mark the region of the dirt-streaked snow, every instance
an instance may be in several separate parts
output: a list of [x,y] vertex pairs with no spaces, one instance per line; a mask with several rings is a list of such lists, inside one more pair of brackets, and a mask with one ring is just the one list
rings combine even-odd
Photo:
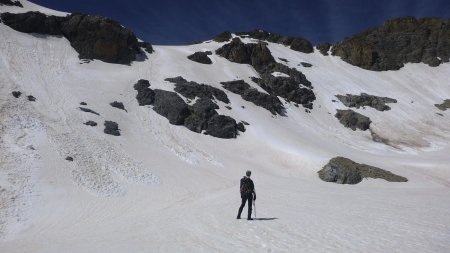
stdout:
[[[213,65],[202,65],[188,60],[187,56],[197,51],[214,51],[224,43],[208,42],[187,46],[154,46],[155,53],[148,55],[148,60],[127,66],[97,62],[83,63],[65,38],[19,33],[0,23],[0,191],[0,252],[301,252],[450,252],[450,111],[440,111],[433,105],[450,97],[450,63],[433,68],[423,64],[408,64],[399,71],[373,72],[354,67],[335,57],[295,52],[282,45],[268,43],[274,58],[286,58],[288,66],[298,68],[311,81],[317,98],[311,113],[286,103],[287,117],[271,115],[268,111],[244,100],[238,95],[226,91],[233,109],[229,111],[221,101],[219,113],[251,123],[237,139],[225,140],[192,132],[181,126],[173,126],[149,107],[138,106],[133,85],[139,79],[149,79],[152,88],[173,90],[173,84],[163,79],[180,75],[186,79],[221,88],[220,82],[242,79],[262,91],[250,78],[258,75],[250,66],[233,63],[214,54],[210,56]],[[339,185],[320,181],[316,172],[332,158],[338,155],[385,169],[408,178],[408,183],[391,183],[381,180],[368,179],[357,185]],[[362,93],[398,99],[389,111],[381,112],[369,107],[355,110],[371,118],[373,131],[379,136],[389,140],[390,145],[374,142],[369,131],[353,131],[342,126],[334,116],[336,109],[346,108],[341,102],[333,102],[335,94]],[[247,169],[252,170],[257,193],[256,210],[259,221],[235,220],[240,202],[238,181]],[[122,132],[120,137],[103,134],[104,120],[117,121]],[[86,107],[98,112],[100,116],[79,111],[79,102],[87,102]],[[129,112],[110,107],[112,101],[122,101]],[[17,99],[10,94],[15,89],[24,93]],[[97,127],[83,125],[88,119],[97,122]],[[297,65],[302,61],[314,65],[308,69]],[[36,96],[36,102],[27,101],[26,95]],[[17,8],[2,6],[1,12]],[[73,156],[74,162],[65,161],[66,156]],[[32,6],[30,2],[20,1],[27,6]]]

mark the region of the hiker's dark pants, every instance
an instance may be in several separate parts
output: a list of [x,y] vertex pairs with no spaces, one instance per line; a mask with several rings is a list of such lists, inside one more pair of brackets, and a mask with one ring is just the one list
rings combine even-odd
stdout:
[[252,193],[247,193],[245,194],[241,194],[242,202],[240,207],[239,208],[238,216],[236,217],[240,218],[241,216],[241,214],[246,203],[248,200],[248,218],[251,218],[252,211],[252,207],[253,195]]

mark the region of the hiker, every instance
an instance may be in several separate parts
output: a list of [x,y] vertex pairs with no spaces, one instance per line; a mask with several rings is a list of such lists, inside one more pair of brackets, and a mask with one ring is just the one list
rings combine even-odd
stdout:
[[252,210],[252,201],[256,200],[256,194],[254,188],[254,184],[252,180],[250,179],[251,173],[249,169],[247,172],[246,170],[246,176],[243,177],[240,181],[240,192],[242,200],[242,204],[239,208],[239,213],[238,211],[237,219],[240,219],[242,211],[247,201],[248,201],[248,220],[254,220],[251,218]]

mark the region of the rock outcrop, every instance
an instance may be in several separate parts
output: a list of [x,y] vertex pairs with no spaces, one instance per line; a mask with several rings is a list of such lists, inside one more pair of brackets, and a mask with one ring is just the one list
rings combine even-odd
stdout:
[[23,6],[19,1],[5,0],[0,0],[0,5],[5,5],[12,6],[23,7]]
[[444,111],[448,109],[450,109],[450,99],[447,99],[442,102],[444,103],[439,104],[435,104],[436,107],[441,110]]
[[450,20],[445,21],[438,18],[427,18],[417,19],[413,17],[405,17],[386,21],[380,28],[370,29],[364,32],[351,37],[333,46],[332,50],[332,54],[340,57],[345,61],[351,64],[365,69],[377,71],[393,70],[397,70],[403,67],[405,63],[418,63],[422,62],[432,66],[437,66],[444,62],[449,62],[450,54]]
[[93,121],[88,121],[84,123],[85,125],[94,127],[97,126],[97,123]]
[[133,32],[123,27],[116,21],[100,16],[92,16],[78,13],[69,15],[65,17],[49,16],[39,12],[28,12],[19,14],[5,13],[1,13],[1,18],[5,24],[18,31],[28,33],[37,33],[46,35],[63,36],[67,38],[72,46],[79,54],[79,59],[97,59],[108,63],[129,64],[136,59],[136,57],[142,53],[141,47],[145,48],[148,53],[154,51],[149,43],[139,42]]
[[226,89],[232,92],[240,95],[245,100],[253,103],[256,105],[266,109],[275,115],[277,114],[281,115],[285,115],[285,109],[282,104],[278,97],[264,93],[258,91],[257,89],[253,88],[247,83],[243,80],[234,80],[236,81],[221,82],[222,86]]
[[195,97],[203,98],[216,99],[223,102],[228,104],[229,100],[225,92],[217,88],[204,84],[200,84],[192,81],[188,81],[179,75],[178,77],[172,78],[167,78],[164,80],[175,84],[175,91],[179,93],[185,97],[191,99],[195,99]]
[[321,180],[328,182],[332,182],[342,184],[356,184],[362,181],[363,178],[383,179],[390,182],[408,182],[407,178],[397,175],[385,170],[372,166],[364,164],[360,164],[353,161],[347,158],[341,157],[335,157],[328,162],[318,173]]
[[127,111],[124,106],[122,102],[115,101],[110,103],[111,106],[122,110]]
[[191,113],[187,105],[181,97],[177,94],[173,92],[162,90],[154,89],[155,97],[153,105],[154,105],[153,110],[159,114],[167,118],[171,124],[178,125],[183,125],[185,120]]
[[220,43],[221,42],[225,42],[229,41],[232,37],[231,32],[226,31],[224,32],[223,32],[216,36],[213,40]]
[[368,106],[380,111],[390,110],[391,108],[385,103],[397,103],[397,101],[398,100],[387,97],[382,97],[371,95],[369,95],[365,93],[361,93],[360,95],[353,95],[349,94],[343,95],[336,95],[336,96],[345,106],[350,107],[360,108],[361,107]]
[[13,91],[12,94],[15,98],[19,98],[20,97],[22,93],[19,91]]
[[105,121],[104,124],[104,133],[115,136],[121,136],[120,131],[117,123],[112,121]]
[[210,53],[212,52],[208,51],[206,52],[196,52],[193,54],[188,56],[187,58],[195,62],[203,64],[212,64],[212,60],[207,56],[212,54]]
[[184,126],[190,130],[199,133],[205,130],[205,134],[220,138],[236,138],[239,130],[245,131],[245,127],[240,125],[232,118],[227,116],[221,115],[216,111],[220,107],[212,100],[216,98],[222,101],[229,101],[225,93],[219,89],[206,85],[187,81],[181,77],[166,79],[180,85],[178,92],[184,96],[191,99],[198,98],[193,105],[188,105],[176,92],[154,89],[156,90],[149,89],[150,83],[146,80],[140,79],[133,87],[139,92],[136,98],[140,105],[153,105],[153,110],[162,116],[168,119],[171,124]]
[[[244,64],[249,64],[259,73],[261,78],[252,78],[252,80],[269,93],[274,96],[279,96],[296,103],[301,104],[306,108],[312,109],[313,104],[312,103],[315,99],[311,84],[302,73],[295,69],[276,62],[266,44],[260,42],[256,44],[252,43],[245,44],[238,38],[234,38],[231,42],[216,50],[216,54],[221,56],[233,62]],[[285,74],[285,76],[274,76],[273,72],[279,72]]]
[[81,111],[90,113],[94,114],[98,116],[100,116],[100,114],[88,108],[83,107],[79,107],[79,108]]
[[299,37],[282,36],[277,34],[257,29],[249,32],[239,32],[235,35],[243,36],[247,36],[254,39],[275,43],[282,44],[286,46],[289,46],[292,50],[301,52],[306,53],[313,53],[313,47],[311,43],[307,40],[303,38]]
[[324,43],[316,45],[316,47],[322,55],[326,56],[329,55],[328,51],[330,50],[331,46],[331,44],[329,43]]
[[136,98],[137,99],[140,106],[149,105],[153,104],[155,96],[155,94],[153,90],[149,88],[150,84],[148,80],[141,79],[134,85],[134,89],[138,91],[138,95],[137,93]]
[[338,118],[340,123],[346,127],[351,129],[355,131],[357,129],[364,131],[370,128],[371,120],[367,117],[359,113],[355,112],[352,110],[338,110],[334,117]]

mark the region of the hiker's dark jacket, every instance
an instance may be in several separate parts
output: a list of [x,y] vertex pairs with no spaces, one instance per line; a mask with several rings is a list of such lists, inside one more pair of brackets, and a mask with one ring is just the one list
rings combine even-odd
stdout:
[[240,181],[240,190],[241,196],[248,194],[256,196],[254,188],[254,184],[252,180],[248,177],[243,177]]

